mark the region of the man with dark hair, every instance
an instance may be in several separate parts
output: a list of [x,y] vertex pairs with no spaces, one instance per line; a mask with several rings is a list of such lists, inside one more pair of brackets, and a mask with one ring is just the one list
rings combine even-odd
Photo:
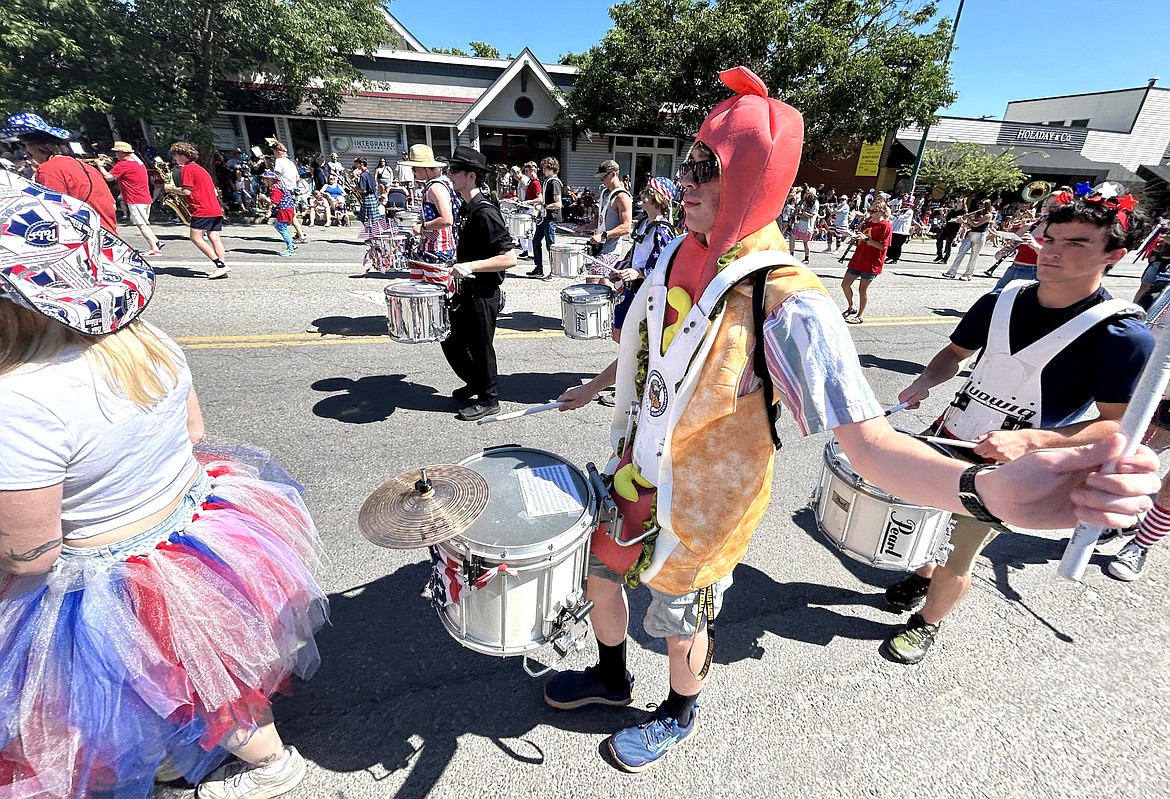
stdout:
[[87,203],[97,212],[103,228],[117,234],[115,201],[106,181],[95,168],[80,161],[70,153],[67,144],[71,136],[67,130],[51,126],[36,114],[24,113],[11,116],[0,134],[0,138],[19,137],[28,159],[36,167],[32,179],[41,185]]
[[[1126,246],[1138,226],[1130,223],[1131,200],[1095,194],[1055,209],[1037,233],[1043,244],[1037,259],[1037,282],[1019,281],[979,298],[955,329],[949,341],[898,399],[916,409],[933,388],[955,376],[964,361],[980,354],[968,380],[935,424],[940,436],[976,442],[974,462],[1007,463],[1035,450],[1071,447],[1094,443],[1114,434],[1154,344],[1139,308],[1112,298],[1100,283],[1106,269],[1126,256]],[[942,621],[969,591],[974,560],[1003,528],[959,514],[950,539],[953,548],[944,565],[929,564],[885,591],[888,602],[900,610],[912,610],[926,600],[902,630],[888,637],[885,645],[892,658],[906,664],[920,663],[937,636]]]
[[190,241],[213,263],[213,271],[208,275],[209,279],[225,279],[231,270],[225,262],[226,252],[221,237],[223,214],[212,178],[205,168],[197,163],[199,152],[193,145],[182,141],[172,144],[171,155],[175,163],[181,167],[179,185],[165,189],[169,193],[180,194],[185,197],[190,207],[192,217],[189,232]]
[[473,401],[456,415],[458,420],[473,421],[499,412],[498,377],[494,338],[504,272],[517,264],[512,241],[499,209],[481,189],[487,172],[487,159],[474,148],[458,146],[449,160],[448,173],[452,185],[463,200],[459,215],[460,224],[453,272],[460,278],[451,310],[451,334],[442,343],[443,352],[454,372],[466,384],[451,393],[456,400]]
[[[552,156],[541,159],[540,168],[543,176],[542,183],[542,197],[539,206],[539,218],[533,238],[533,249],[534,269],[527,273],[527,276],[545,278],[543,263],[542,245],[547,243],[551,260],[551,247],[555,243],[556,225],[562,218],[562,183],[559,177],[559,161]],[[547,277],[551,279],[551,272]]]

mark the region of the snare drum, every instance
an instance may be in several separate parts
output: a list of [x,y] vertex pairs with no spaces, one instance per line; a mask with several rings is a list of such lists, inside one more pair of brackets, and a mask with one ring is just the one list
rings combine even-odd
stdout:
[[398,227],[407,232],[411,232],[414,226],[420,222],[420,216],[418,213],[409,211],[399,211],[395,217]]
[[[445,629],[464,647],[494,656],[525,655],[552,643],[563,653],[583,642],[586,615],[591,606],[584,597],[590,537],[597,524],[597,496],[589,479],[575,466],[559,456],[539,450],[513,446],[495,447],[460,463],[485,477],[490,487],[490,499],[485,510],[466,531],[431,548],[434,565],[432,596]],[[569,647],[561,638],[575,635]]]
[[529,214],[521,212],[506,214],[507,225],[510,236],[517,240],[525,238],[530,238],[534,234],[535,226],[534,218]]
[[396,341],[406,343],[438,342],[447,339],[451,330],[446,293],[442,287],[428,283],[401,280],[388,283],[384,289],[387,305],[388,328],[391,337]]
[[613,288],[603,284],[593,283],[571,285],[561,291],[562,315],[563,328],[566,336],[574,339],[585,340],[609,338],[612,334],[616,293]]
[[[893,496],[866,481],[851,468],[850,462],[834,437],[825,445],[820,485],[814,494],[814,510],[818,527],[833,544],[851,558],[882,569],[911,572],[931,562],[943,563],[950,549],[949,539],[954,523],[951,512],[913,504]],[[930,445],[947,455],[942,446]]]
[[576,278],[583,274],[585,269],[585,246],[580,244],[559,243],[549,246],[550,256],[550,273],[557,277]]

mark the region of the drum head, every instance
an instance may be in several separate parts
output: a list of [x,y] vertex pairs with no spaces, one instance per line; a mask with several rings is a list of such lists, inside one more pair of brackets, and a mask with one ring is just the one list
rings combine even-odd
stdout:
[[445,296],[445,290],[440,286],[430,283],[419,281],[400,280],[389,283],[385,287],[384,292],[386,296],[407,297],[419,297],[429,299],[435,297]]
[[602,299],[611,299],[615,293],[611,287],[596,282],[570,285],[561,291],[561,297],[563,301],[574,304],[586,304]]
[[518,447],[500,447],[466,460],[461,464],[481,474],[490,485],[490,500],[486,509],[458,538],[483,548],[513,552],[554,539],[577,526],[584,517],[592,512],[592,489],[581,471],[563,458],[543,451]]

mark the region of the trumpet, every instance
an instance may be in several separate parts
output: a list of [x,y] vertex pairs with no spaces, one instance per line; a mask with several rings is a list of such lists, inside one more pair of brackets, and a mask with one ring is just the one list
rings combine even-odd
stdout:
[[92,158],[79,158],[78,160],[95,167],[107,167],[113,163],[112,159],[108,155],[100,154]]

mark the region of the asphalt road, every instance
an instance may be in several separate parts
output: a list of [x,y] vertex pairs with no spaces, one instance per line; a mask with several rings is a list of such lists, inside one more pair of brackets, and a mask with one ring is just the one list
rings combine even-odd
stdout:
[[[540,681],[525,676],[519,661],[475,654],[450,639],[421,593],[429,571],[426,552],[374,548],[356,533],[356,513],[365,497],[387,478],[420,465],[457,462],[493,445],[512,443],[556,452],[578,464],[606,458],[609,410],[596,404],[570,414],[547,413],[482,428],[455,420],[450,391],[458,385],[436,344],[400,345],[386,337],[380,294],[386,279],[362,275],[357,228],[316,230],[294,258],[276,258],[280,243],[272,229],[256,225],[228,229],[230,280],[204,281],[202,259],[177,228],[163,228],[168,254],[158,259],[159,289],[146,317],[183,343],[201,396],[211,442],[243,442],[271,451],[303,484],[330,559],[323,578],[332,598],[332,624],[318,635],[323,663],[315,678],[275,705],[279,729],[312,763],[297,797],[726,796],[1156,796],[1168,793],[1166,717],[1170,711],[1170,608],[1166,548],[1153,551],[1145,580],[1131,585],[1113,581],[1096,557],[1083,587],[1057,582],[1063,533],[1022,533],[997,539],[977,564],[973,589],[924,663],[911,668],[882,659],[878,644],[902,618],[883,607],[882,590],[899,576],[854,563],[824,545],[806,505],[819,476],[825,435],[803,439],[787,420],[773,503],[727,596],[698,735],[640,777],[619,773],[598,756],[604,736],[643,717],[642,707],[666,697],[664,646],[641,632],[646,592],[632,594],[631,667],[637,676],[637,702],[631,708],[558,712],[543,705]],[[993,281],[944,281],[927,243],[915,243],[876,283],[866,322],[851,331],[878,399],[889,405],[944,342],[955,321]],[[507,304],[497,339],[505,411],[545,402],[600,370],[616,353],[613,343],[572,341],[560,333],[559,291],[566,283],[508,279]],[[904,429],[919,429],[941,409],[951,393],[942,389],[921,410],[892,417]],[[1105,281],[1116,296],[1131,297],[1141,269],[1127,262]],[[818,251],[812,265],[838,300],[842,264]],[[566,664],[577,668],[592,662],[592,645]],[[187,797],[189,792],[160,787],[158,797]]]

